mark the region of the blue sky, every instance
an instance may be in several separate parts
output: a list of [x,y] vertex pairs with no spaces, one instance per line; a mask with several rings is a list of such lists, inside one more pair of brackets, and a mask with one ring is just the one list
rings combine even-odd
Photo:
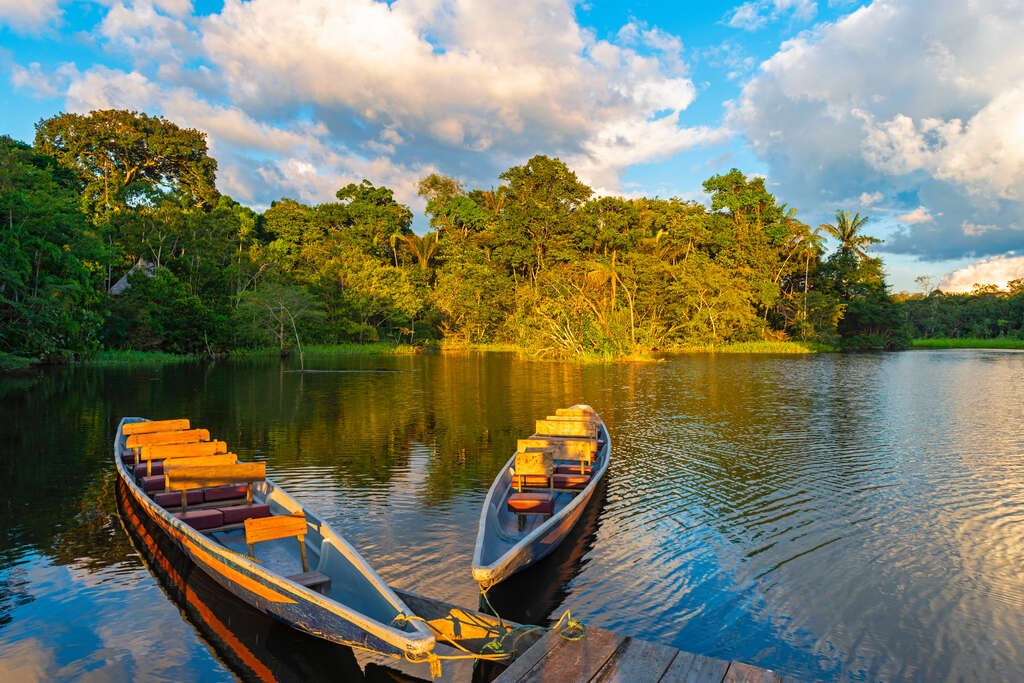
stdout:
[[1001,2],[782,0],[706,3],[422,0],[267,0],[211,2],[176,0],[70,3],[53,0],[0,0],[0,84],[6,106],[0,110],[0,132],[31,141],[35,121],[58,112],[120,107],[142,110],[206,131],[219,166],[218,187],[239,200],[259,208],[284,195],[312,202],[330,200],[338,187],[364,177],[387,185],[422,215],[414,182],[434,170],[458,178],[471,188],[497,185],[499,172],[538,153],[561,157],[597,192],[702,199],[701,181],[733,167],[765,177],[770,190],[811,226],[830,219],[838,208],[869,214],[895,289],[915,290],[917,274],[943,278],[950,290],[1024,275],[1024,51],[1018,48],[1024,10]]

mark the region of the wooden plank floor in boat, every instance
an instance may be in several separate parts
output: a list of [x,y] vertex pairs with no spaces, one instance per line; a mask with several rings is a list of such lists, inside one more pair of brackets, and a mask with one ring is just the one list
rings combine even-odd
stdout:
[[529,682],[602,683],[789,683],[797,680],[771,671],[738,662],[732,662],[681,651],[674,648],[629,637],[594,627],[588,627],[585,638],[579,641],[568,641],[550,630],[495,679],[495,683]]

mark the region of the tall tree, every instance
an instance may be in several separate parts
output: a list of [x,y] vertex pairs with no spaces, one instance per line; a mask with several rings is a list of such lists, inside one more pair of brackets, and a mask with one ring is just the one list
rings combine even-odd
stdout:
[[56,160],[8,137],[0,137],[0,351],[33,357],[61,355],[87,350],[95,346],[102,316],[101,301],[97,290],[102,281],[104,253],[102,245],[78,208],[78,184],[75,178],[58,165]]
[[62,165],[75,171],[83,185],[83,199],[87,212],[96,215],[109,210],[118,211],[149,201],[155,195],[171,192],[180,196],[188,206],[207,208],[214,205],[218,194],[214,184],[217,163],[209,156],[205,134],[197,130],[183,128],[164,118],[123,110],[99,110],[86,114],[62,113],[36,124],[35,146],[42,152],[54,156]]
[[561,160],[539,155],[533,157],[522,166],[514,167],[501,174],[501,179],[507,181],[506,202],[503,209],[504,224],[503,237],[532,252],[532,257],[519,253],[512,255],[516,261],[535,270],[544,270],[547,255],[553,251],[562,251],[567,244],[573,215],[593,194],[592,189],[579,181],[575,174]]

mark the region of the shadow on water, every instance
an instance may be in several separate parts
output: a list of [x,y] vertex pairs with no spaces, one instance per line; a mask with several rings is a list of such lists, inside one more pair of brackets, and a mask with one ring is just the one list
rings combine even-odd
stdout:
[[351,648],[305,635],[255,609],[220,586],[175,546],[157,526],[150,521],[127,494],[125,485],[119,480],[116,485],[118,509],[122,523],[143,562],[158,581],[165,593],[182,611],[185,617],[228,668],[244,681],[290,682],[353,680],[388,681],[416,681],[397,671],[377,664],[368,664],[365,676]]

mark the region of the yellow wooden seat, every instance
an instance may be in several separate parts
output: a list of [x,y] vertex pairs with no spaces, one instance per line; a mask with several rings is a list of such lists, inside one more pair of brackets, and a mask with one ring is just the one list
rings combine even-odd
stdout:
[[205,429],[191,429],[138,434],[128,436],[126,440],[126,447],[133,448],[150,445],[173,444],[180,444],[209,441],[210,437],[209,431]]
[[227,444],[223,441],[201,441],[201,442],[154,445],[145,445],[140,447],[138,459],[140,461],[197,456],[205,456],[223,453],[227,453]]
[[291,537],[297,537],[302,567],[302,573],[286,577],[304,586],[316,589],[329,585],[330,581],[329,577],[319,572],[310,570],[304,540],[307,528],[307,524],[304,514],[300,513],[249,519],[244,520],[245,538],[248,547],[250,556],[255,560],[254,545],[259,542]]
[[264,480],[266,476],[266,465],[263,461],[256,463],[243,463],[200,466],[179,466],[164,474],[166,491],[181,491],[182,511],[187,510],[187,494],[189,490],[238,484],[246,484],[246,503],[252,503],[252,484]]
[[128,423],[122,426],[122,433],[126,436],[168,431],[187,430],[191,427],[189,419],[173,419],[169,420]]

